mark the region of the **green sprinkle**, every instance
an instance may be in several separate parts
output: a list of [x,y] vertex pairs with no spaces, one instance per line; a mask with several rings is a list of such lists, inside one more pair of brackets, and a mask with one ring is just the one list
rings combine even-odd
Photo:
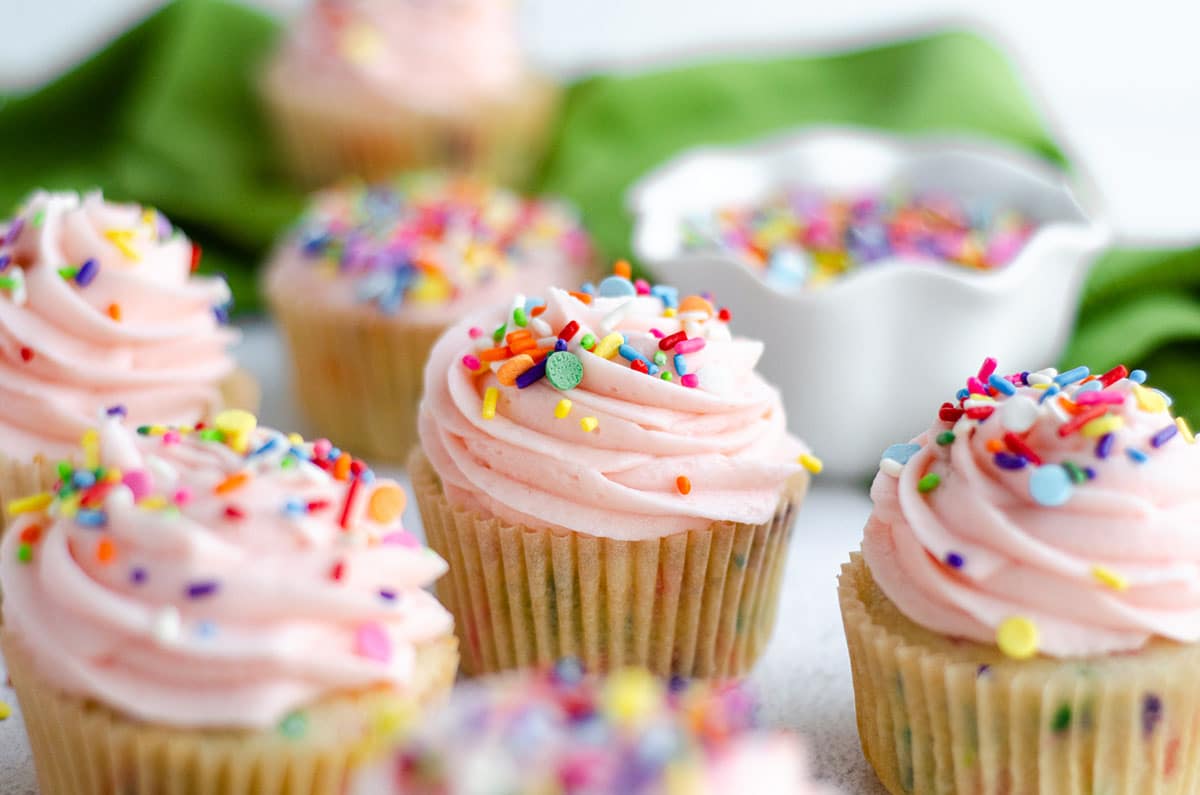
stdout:
[[27,543],[22,543],[18,545],[17,552],[17,558],[20,563],[30,563],[33,558],[33,550],[31,544]]
[[582,362],[576,355],[567,351],[557,351],[547,356],[545,375],[550,384],[560,390],[567,390],[578,386],[582,379],[584,370]]
[[931,472],[922,477],[918,482],[917,487],[919,492],[924,494],[932,491],[940,485],[941,479],[939,475]]
[[205,441],[222,442],[224,441],[224,433],[218,429],[212,428],[207,428],[202,430],[198,434],[199,438]]
[[1077,484],[1084,483],[1087,479],[1087,475],[1080,467],[1073,463],[1068,461],[1062,462],[1062,465],[1068,472],[1073,482]]
[[301,712],[293,712],[285,717],[281,722],[279,726],[279,732],[286,737],[290,739],[298,739],[304,736],[307,730],[307,720],[305,715]]
[[136,428],[136,432],[140,435],[148,435],[150,431],[150,426],[146,425],[141,425]]
[[69,280],[70,279],[74,279],[78,272],[78,269],[74,267],[63,267],[58,269],[58,273],[61,278]]
[[1070,705],[1064,704],[1057,709],[1052,718],[1051,725],[1052,730],[1056,733],[1060,733],[1067,730],[1070,726],[1072,719],[1072,711]]
[[513,312],[513,320],[516,326],[524,328],[528,325],[528,319],[525,310],[521,307],[516,307]]
[[70,462],[66,461],[62,461],[57,464],[57,472],[59,479],[65,483],[69,481],[73,475],[74,469]]
[[39,210],[32,216],[32,225],[36,228],[40,227],[43,224],[45,215],[45,210]]
[[660,373],[660,378],[665,381],[673,381],[673,374],[670,372],[665,370]]
[[936,440],[937,444],[944,446],[949,445],[954,442],[956,437],[953,431],[945,431],[937,435]]
[[665,352],[660,350],[655,353],[653,357],[654,363],[660,367],[665,366],[667,359]]
[[282,458],[280,463],[280,467],[286,469],[294,467],[296,464],[296,460],[293,456],[289,455]]
[[499,344],[504,339],[507,329],[507,324],[502,324],[493,332],[492,337],[494,343]]
[[17,288],[17,279],[10,276],[0,276],[0,289],[4,289],[11,290]]
[[593,349],[597,343],[594,335],[590,333],[586,333],[581,339],[580,344],[583,349],[589,351]]

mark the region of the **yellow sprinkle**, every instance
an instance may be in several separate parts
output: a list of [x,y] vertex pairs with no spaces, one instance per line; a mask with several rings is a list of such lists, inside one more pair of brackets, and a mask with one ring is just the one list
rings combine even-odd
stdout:
[[1124,421],[1123,417],[1116,415],[1107,415],[1093,420],[1085,424],[1081,429],[1082,435],[1087,438],[1098,438],[1124,427]]
[[1040,390],[1046,390],[1051,384],[1031,384],[1030,386],[1035,389]]
[[147,430],[147,434],[151,436],[161,436],[165,434],[167,429],[166,426],[160,425],[151,425]]
[[610,360],[617,352],[619,348],[624,342],[624,336],[620,333],[614,332],[609,334],[597,343],[592,352],[597,355]]
[[986,395],[976,394],[973,393],[969,395],[969,399],[976,401],[995,402],[995,399],[990,396]]
[[1195,436],[1189,424],[1185,418],[1181,416],[1176,418],[1176,425],[1181,435],[1188,444],[1195,444]]
[[1095,565],[1091,571],[1092,575],[1098,582],[1115,590],[1120,591],[1124,591],[1129,587],[1128,579],[1124,576],[1106,567],[1099,565]]
[[554,410],[554,416],[558,419],[566,418],[570,413],[572,406],[572,400],[564,398],[559,400]]
[[154,224],[156,219],[156,215],[154,210],[150,208],[144,208],[141,218],[143,224],[149,226]]
[[823,462],[817,457],[808,453],[803,453],[798,458],[798,463],[808,471],[813,474],[819,474],[823,469]]
[[58,515],[64,518],[72,519],[77,515],[78,509],[82,499],[82,494],[77,492],[60,499],[57,509]]
[[627,668],[613,673],[604,687],[603,700],[605,711],[618,725],[637,725],[655,713],[661,706],[663,698],[662,686],[656,678],[646,670],[638,668]]
[[11,706],[7,702],[0,701],[0,720],[4,720],[11,716],[12,712]]
[[7,505],[7,510],[10,516],[14,516],[26,513],[41,511],[48,507],[53,501],[53,495],[48,492],[44,492],[38,494],[10,501]]
[[294,446],[298,446],[304,443],[303,437],[298,433],[293,432],[293,433],[288,434],[287,438],[290,444]]
[[257,428],[257,419],[255,415],[247,411],[238,409],[230,409],[218,413],[213,421],[213,427],[223,433],[225,442],[233,450],[243,454],[248,449],[250,434]]
[[167,499],[161,495],[155,495],[146,497],[139,502],[138,506],[146,510],[160,510],[167,507],[168,503]]
[[588,416],[580,419],[580,425],[583,431],[591,433],[598,427],[598,421],[596,417],[592,416]]
[[663,317],[669,318],[673,318],[677,316],[677,310],[669,307],[664,309],[663,313]]
[[488,387],[485,391],[482,408],[482,418],[489,420],[495,417],[498,396],[498,389],[495,387]]
[[1166,410],[1167,406],[1165,398],[1159,393],[1153,390],[1146,388],[1139,384],[1134,384],[1133,389],[1133,393],[1140,409],[1147,412],[1156,413]]
[[997,629],[996,637],[997,645],[1004,654],[1014,659],[1022,660],[1031,658],[1036,655],[1038,648],[1039,634],[1036,626],[1031,620],[1018,616],[1007,618]]
[[140,261],[140,254],[130,245],[136,231],[129,229],[109,229],[103,233],[105,238],[120,250],[126,257],[135,261]]
[[90,470],[94,470],[100,466],[99,455],[99,434],[96,429],[92,428],[84,432],[80,443],[84,453],[84,468]]

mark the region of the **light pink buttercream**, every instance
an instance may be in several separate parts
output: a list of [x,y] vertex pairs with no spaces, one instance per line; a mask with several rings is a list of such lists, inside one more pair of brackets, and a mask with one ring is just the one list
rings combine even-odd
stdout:
[[[22,279],[19,289],[0,289],[0,436],[6,456],[66,455],[105,406],[123,404],[134,421],[194,422],[220,405],[219,384],[236,366],[228,351],[237,334],[217,322],[213,307],[229,301],[229,289],[222,279],[190,276],[193,246],[156,212],[133,205],[111,204],[97,192],[82,196],[72,193],[35,193],[1,237],[0,253],[12,258],[0,275]],[[100,266],[93,282],[84,287],[59,274],[59,268],[76,267],[93,258]],[[108,234],[112,233],[129,249],[126,253]],[[109,314],[113,305],[119,307],[119,321]]]
[[[101,428],[99,463],[107,470],[119,470],[129,486],[117,486],[102,499],[103,525],[88,524],[61,499],[45,514],[22,514],[5,535],[0,552],[4,626],[32,655],[40,676],[64,691],[94,698],[126,715],[154,722],[189,727],[268,727],[307,704],[337,692],[384,684],[404,689],[412,679],[416,645],[449,634],[452,618],[425,589],[447,568],[441,559],[402,530],[399,517],[385,518],[366,509],[371,491],[387,481],[362,482],[345,529],[338,523],[348,486],[308,461],[312,444],[293,445],[283,434],[263,428],[252,433],[246,457],[220,442],[199,440],[199,434],[138,436],[112,419]],[[44,529],[31,545],[32,561],[22,564],[17,553],[34,525]],[[237,473],[247,473],[249,482],[220,494],[218,486]],[[189,597],[191,586],[215,583],[208,595]],[[102,562],[101,543],[111,543],[112,559]],[[161,495],[168,507],[153,504]]]
[[[714,521],[760,523],[771,519],[788,480],[801,471],[796,458],[806,448],[788,433],[780,396],[753,370],[764,349],[760,342],[731,338],[727,324],[715,318],[664,317],[663,304],[656,296],[598,298],[589,306],[562,290],[552,289],[547,296],[547,310],[530,324],[536,335],[557,331],[573,319],[581,326],[571,345],[585,366],[582,384],[563,393],[543,379],[525,389],[501,386],[491,371],[475,377],[461,362],[463,357],[491,344],[487,334],[478,342],[468,337],[468,328],[478,326],[489,332],[505,321],[507,312],[501,308],[479,314],[449,330],[435,346],[425,372],[426,392],[419,417],[423,447],[452,502],[517,523],[570,530],[622,540],[653,538],[704,527]],[[599,339],[613,330],[626,334],[629,343],[651,359],[660,342],[651,329],[667,336],[685,327],[691,337],[704,337],[705,348],[687,355],[689,372],[699,374],[700,386],[694,389],[635,371],[620,357],[609,360],[579,349],[579,341],[589,332]],[[499,388],[495,418],[482,418],[482,399],[488,386]],[[573,403],[568,417],[558,420],[553,411],[564,397]],[[691,493],[682,494],[676,484],[680,475],[690,479]],[[580,426],[583,417],[594,417],[599,425],[589,433]],[[604,319],[628,301],[622,316],[615,324]]]
[[[952,426],[941,420],[914,441],[922,447],[895,476],[882,470],[871,487],[875,508],[866,528],[863,550],[874,579],[892,602],[912,620],[939,633],[994,644],[998,627],[1008,618],[1025,617],[1036,625],[1041,653],[1060,658],[1136,650],[1156,636],[1187,642],[1200,641],[1200,496],[1195,485],[1200,469],[1200,449],[1178,435],[1156,448],[1149,440],[1175,422],[1167,410],[1146,411],[1130,393],[1134,383],[1121,378],[1105,394],[1127,395],[1110,413],[1122,421],[1106,459],[1096,456],[1097,439],[1076,431],[1064,437],[1057,431],[1072,415],[1053,406],[1057,398],[1042,403],[1035,426],[1021,435],[1047,466],[1068,462],[1093,469],[1096,478],[1073,486],[1065,505],[1041,505],[1029,491],[1034,465],[1015,471],[998,467],[988,446],[1000,444],[1006,431],[1005,405],[1013,400],[1039,399],[1042,392],[1022,385],[1013,399],[1000,396],[995,414],[984,421],[958,420],[953,443],[939,446],[935,437]],[[928,472],[941,476],[940,484],[925,495],[916,486]],[[959,570],[944,563],[953,552],[964,562]],[[1147,457],[1142,464],[1129,457],[1129,448]]]
[[343,100],[347,94],[382,103],[446,114],[473,108],[477,103],[503,97],[517,88],[523,73],[523,61],[517,37],[512,3],[505,0],[323,0],[297,18],[274,65],[274,79],[293,82],[299,90]]

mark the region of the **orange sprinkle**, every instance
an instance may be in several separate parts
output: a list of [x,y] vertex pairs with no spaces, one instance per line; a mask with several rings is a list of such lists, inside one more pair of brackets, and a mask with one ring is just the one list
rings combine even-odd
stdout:
[[541,304],[532,308],[530,315],[532,317],[538,317],[546,311],[547,307],[545,304]]
[[1077,404],[1065,397],[1059,397],[1058,401],[1060,406],[1066,411],[1071,414],[1078,414],[1086,409],[1086,406],[1081,406]]
[[532,332],[527,329],[519,329],[509,332],[506,336],[506,340],[510,345],[515,341],[525,339],[532,339],[533,337]]
[[1006,446],[1002,440],[994,438],[987,441],[986,446],[987,451],[993,453],[1005,451]]
[[392,522],[403,514],[408,495],[397,485],[385,483],[374,489],[368,501],[368,514],[374,521],[385,524]]
[[350,454],[343,452],[336,461],[334,467],[334,478],[339,481],[344,481],[348,479],[350,473],[350,469],[352,461]]
[[687,495],[691,492],[691,483],[688,477],[681,475],[676,478],[676,485],[680,494]]
[[477,355],[481,362],[489,362],[500,361],[509,358],[512,354],[508,346],[487,349],[479,352]]
[[531,338],[526,338],[514,342],[509,345],[510,349],[514,355],[521,354],[538,349],[537,341]]
[[43,529],[40,525],[32,524],[22,530],[19,537],[22,542],[30,544],[36,544],[40,538]]
[[573,291],[570,291],[568,294],[585,304],[592,304],[592,296],[586,293]]
[[614,274],[629,280],[632,276],[632,270],[629,262],[621,258],[614,263]]
[[528,353],[522,353],[508,360],[497,370],[496,375],[497,380],[504,386],[512,386],[516,383],[516,379],[527,370],[534,366],[534,360]]
[[697,311],[706,313],[710,317],[715,313],[712,305],[709,301],[698,295],[689,295],[681,300],[678,307],[678,312],[681,313]]
[[214,488],[214,493],[219,495],[231,492],[243,486],[249,479],[249,473],[242,471],[229,476]]
[[529,353],[536,363],[550,354],[556,351],[554,347],[546,347],[544,348],[539,348]]
[[116,553],[115,546],[111,539],[107,538],[103,538],[98,541],[95,552],[97,561],[104,565],[110,563],[115,559]]
[[122,314],[120,305],[116,303],[110,303],[107,308],[107,315],[113,320],[119,322],[121,321]]

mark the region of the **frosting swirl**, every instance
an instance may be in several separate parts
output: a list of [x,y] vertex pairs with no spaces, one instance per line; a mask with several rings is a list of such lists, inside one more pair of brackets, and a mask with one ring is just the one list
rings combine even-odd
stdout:
[[86,194],[37,192],[0,234],[0,428],[8,455],[65,455],[105,405],[124,404],[135,421],[193,422],[221,406],[220,382],[235,370],[228,350],[237,333],[222,326],[231,295],[222,279],[190,276],[199,250],[154,210],[105,202],[100,192]]
[[655,538],[724,521],[759,524],[771,518],[790,480],[802,476],[798,456],[815,463],[800,442],[788,434],[779,394],[754,371],[763,344],[731,337],[725,314],[697,295],[678,302],[672,287],[637,285],[617,275],[603,281],[596,296],[551,289],[544,304],[518,297],[514,311],[487,311],[449,330],[436,344],[427,365],[419,425],[423,447],[452,503],[486,512],[510,522],[565,529],[622,540]]
[[403,689],[412,677],[417,645],[448,635],[453,625],[448,612],[424,589],[445,571],[445,562],[401,529],[404,492],[324,441],[310,443],[256,426],[251,414],[223,411],[211,429],[143,427],[137,435],[114,416],[84,438],[83,467],[62,466],[59,491],[10,503],[16,521],[0,543],[4,628],[18,639],[50,683],[66,691],[91,697],[137,719],[189,727],[269,727],[291,711],[335,692],[385,685]]
[[992,359],[953,403],[944,404],[934,425],[911,444],[889,447],[871,490],[875,508],[866,528],[863,550],[874,579],[892,602],[913,621],[943,634],[997,645],[1010,656],[1074,657],[1137,650],[1156,636],[1183,642],[1200,641],[1200,499],[1193,485],[1200,464],[1190,427],[1170,414],[1168,397],[1141,384],[1146,374],[1121,368],[1093,377],[1085,368],[996,376]]

